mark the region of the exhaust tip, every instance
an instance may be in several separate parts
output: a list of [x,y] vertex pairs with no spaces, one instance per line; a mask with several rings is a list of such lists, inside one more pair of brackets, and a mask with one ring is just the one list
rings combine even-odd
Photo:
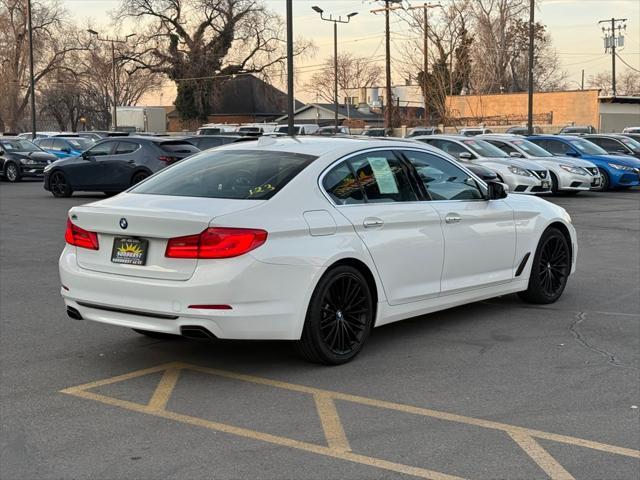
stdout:
[[82,316],[78,310],[72,307],[67,307],[67,314],[71,319],[78,320],[83,320]]
[[180,331],[182,336],[190,340],[203,341],[208,341],[215,340],[218,338],[207,329],[203,327],[199,326],[181,326]]

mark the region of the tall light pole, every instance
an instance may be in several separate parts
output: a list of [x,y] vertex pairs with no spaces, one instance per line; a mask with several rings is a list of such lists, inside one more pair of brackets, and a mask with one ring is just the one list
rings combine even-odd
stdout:
[[35,84],[34,67],[33,44],[32,10],[31,0],[27,0],[28,18],[29,49],[30,82],[31,99],[31,107],[32,139],[36,139],[36,118],[35,95]]
[[294,78],[293,43],[293,0],[287,0],[286,4],[287,56],[287,96],[288,126],[288,136],[294,136],[295,132],[294,127],[295,100],[294,97]]
[[112,130],[117,130],[117,72],[116,68],[115,45],[117,43],[126,44],[128,39],[136,35],[135,33],[127,35],[124,39],[104,37],[100,38],[99,33],[92,29],[88,29],[87,32],[94,36],[99,41],[111,43],[112,65],[112,80],[113,84],[112,86],[113,90],[112,107]]
[[353,12],[347,15],[346,20],[343,20],[341,16],[334,18],[330,13],[329,17],[324,17],[324,12],[319,6],[313,6],[312,9],[320,14],[321,19],[325,21],[333,22],[334,26],[334,95],[335,117],[335,129],[334,133],[338,134],[338,110],[339,106],[338,89],[338,54],[337,31],[337,27],[338,23],[348,24],[352,18],[359,13]]
[[534,76],[533,78],[535,56],[534,55],[534,49],[535,45],[534,41],[535,29],[535,0],[530,0],[529,36],[529,46],[528,77],[528,114],[527,127],[528,135],[533,135],[533,105],[534,83]]

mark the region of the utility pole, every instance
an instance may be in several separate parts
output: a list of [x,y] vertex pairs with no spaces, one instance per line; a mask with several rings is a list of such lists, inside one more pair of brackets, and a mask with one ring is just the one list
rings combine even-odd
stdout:
[[294,68],[293,53],[293,0],[287,0],[286,5],[286,17],[287,39],[287,97],[288,127],[288,136],[294,136],[294,116],[295,112],[294,101],[294,75],[293,68]]
[[428,9],[431,8],[441,7],[441,4],[433,5],[429,3],[426,3],[421,6],[408,7],[409,10],[423,9],[423,30],[424,34],[423,41],[423,83],[422,87],[423,91],[424,111],[424,125],[425,127],[429,126],[428,86],[428,34],[429,30],[428,21]]
[[615,97],[617,93],[616,82],[616,50],[617,46],[624,46],[624,37],[621,32],[626,29],[626,18],[622,19],[610,18],[612,19],[602,20],[598,22],[599,24],[610,23],[608,27],[603,26],[602,31],[604,35],[605,47],[605,53],[607,53],[610,49],[612,58],[612,96]]
[[319,6],[313,6],[312,9],[320,14],[321,19],[325,21],[333,22],[334,38],[334,89],[335,127],[334,134],[338,133],[339,120],[338,119],[339,100],[338,83],[338,53],[337,30],[338,23],[349,24],[352,17],[358,14],[357,12],[353,12],[347,15],[347,19],[343,21],[340,15],[336,20],[330,13],[329,17],[324,17],[324,12]]
[[135,33],[127,35],[124,39],[104,37],[100,37],[98,32],[89,28],[87,32],[94,36],[98,41],[110,43],[111,44],[112,64],[112,86],[113,90],[112,107],[112,130],[117,130],[117,73],[116,68],[115,45],[116,43],[127,44],[128,39],[136,35]]
[[29,57],[30,73],[31,107],[32,139],[35,140],[37,135],[36,130],[36,118],[35,95],[35,84],[34,67],[33,44],[32,12],[32,5],[31,0],[28,0],[27,4],[28,12],[28,23],[29,45]]
[[528,116],[527,127],[528,135],[533,135],[533,105],[534,83],[534,76],[533,78],[535,55],[534,56],[535,40],[535,0],[530,0],[529,36],[529,52],[528,71]]
[[386,109],[384,110],[385,116],[385,129],[390,130],[393,125],[393,108],[391,84],[390,36],[390,28],[389,17],[390,11],[403,8],[401,5],[392,7],[389,5],[392,3],[401,3],[402,0],[384,0],[385,4],[384,8],[371,10],[371,13],[375,14],[381,12],[385,12],[385,68],[386,86],[385,99]]

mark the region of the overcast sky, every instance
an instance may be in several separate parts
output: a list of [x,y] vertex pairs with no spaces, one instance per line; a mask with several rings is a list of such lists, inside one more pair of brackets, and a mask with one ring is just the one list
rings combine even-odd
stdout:
[[[600,20],[610,18],[627,18],[626,47],[619,52],[622,58],[634,68],[640,69],[640,0],[538,0],[537,20],[546,25],[561,59],[563,69],[569,72],[573,87],[579,87],[582,68],[587,76],[611,69],[611,55],[605,55],[600,27],[596,24]],[[310,7],[319,4],[327,14],[344,15],[351,12],[360,12],[349,25],[339,25],[339,49],[367,58],[380,57],[384,54],[383,34],[384,30],[383,16],[370,13],[371,9],[379,7],[380,3],[369,0],[294,0],[294,30],[296,36],[302,35],[313,40],[318,49],[316,56],[295,65],[299,72],[311,72],[328,56],[332,54],[333,36],[332,24],[320,21],[317,14]],[[90,23],[97,27],[109,24],[107,15],[120,4],[120,0],[63,0],[64,4],[77,20]],[[406,34],[406,27],[400,19],[392,17],[393,43],[397,46]],[[266,0],[266,4],[284,17],[285,11],[285,0]],[[172,104],[172,94],[170,90],[147,101],[153,103]],[[314,101],[309,96],[299,92],[295,95],[305,101]],[[627,68],[618,61],[618,72]],[[416,5],[422,4],[423,0],[415,0]],[[443,5],[449,0],[439,0]]]

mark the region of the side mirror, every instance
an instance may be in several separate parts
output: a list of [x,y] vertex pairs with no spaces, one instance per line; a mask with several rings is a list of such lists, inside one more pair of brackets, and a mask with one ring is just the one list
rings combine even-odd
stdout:
[[506,198],[508,194],[509,188],[506,184],[493,181],[487,182],[488,190],[488,200],[496,200]]
[[95,156],[92,155],[88,152],[83,152],[81,155],[81,157],[85,160],[92,161],[96,161]]
[[510,157],[517,158],[522,158],[525,156],[520,152],[510,152]]
[[461,152],[458,157],[462,160],[466,160],[468,161],[473,159],[474,158],[472,154],[468,152]]
[[567,157],[568,156],[575,157],[580,157],[580,154],[577,152],[573,150],[570,150],[566,152]]

